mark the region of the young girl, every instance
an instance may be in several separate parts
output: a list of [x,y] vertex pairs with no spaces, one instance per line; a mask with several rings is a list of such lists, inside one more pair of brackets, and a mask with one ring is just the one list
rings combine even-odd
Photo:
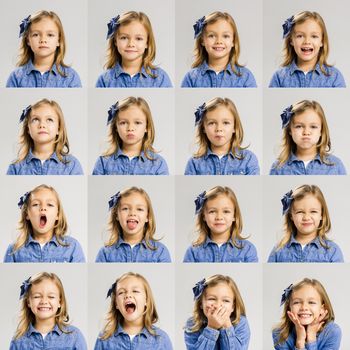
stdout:
[[64,59],[66,48],[65,36],[62,24],[57,14],[51,11],[40,11],[32,16],[30,15],[21,22],[19,36],[22,37],[20,47],[19,61],[17,63],[18,68],[12,72],[7,82],[6,87],[22,87],[27,88],[38,87],[57,88],[82,87],[78,73],[64,63]]
[[106,323],[95,344],[94,350],[130,349],[137,350],[143,350],[147,349],[158,350],[172,350],[172,344],[167,334],[162,330],[154,325],[158,320],[158,315],[150,286],[146,279],[140,274],[130,272],[124,274],[114,282],[108,292],[107,297],[112,297],[106,319]]
[[119,192],[112,196],[109,202],[110,215],[109,222],[109,228],[110,236],[104,247],[100,249],[96,258],[96,262],[171,262],[170,255],[167,248],[155,238],[156,225],[154,213],[150,199],[148,195],[142,188],[132,187]]
[[326,291],[321,283],[315,279],[304,278],[302,281],[285,289],[282,296],[281,305],[284,305],[282,318],[278,326],[273,329],[273,335],[274,349],[279,350],[310,349],[325,350],[340,350],[341,330],[339,326],[334,323],[335,315],[329,298]]
[[18,205],[21,210],[21,217],[19,223],[19,229],[20,233],[14,244],[9,245],[5,255],[4,262],[85,262],[85,258],[81,247],[78,241],[71,237],[66,235],[68,227],[67,222],[60,199],[54,188],[46,185],[40,185],[35,188],[21,197]]
[[259,175],[260,172],[257,158],[253,153],[242,146],[244,133],[238,112],[235,105],[230,99],[217,97],[209,101],[198,107],[195,113],[195,125],[197,125],[197,143],[199,147],[193,158],[188,161],[185,171],[185,175]]
[[139,87],[172,87],[171,82],[166,72],[153,64],[156,54],[156,45],[151,23],[147,15],[141,12],[130,11],[122,15],[112,18],[108,25],[108,29],[107,38],[108,42],[107,61],[105,66],[108,70],[99,76],[95,87],[113,88],[114,87],[128,87],[132,88]]
[[328,36],[325,24],[322,18],[317,12],[304,11],[287,19],[283,25],[284,51],[284,58],[281,69],[275,72],[270,82],[269,87],[284,87],[288,88],[303,87],[319,88],[334,87],[345,87],[345,81],[340,71],[327,62],[329,51],[329,47]]
[[242,236],[242,217],[237,199],[233,191],[228,187],[217,186],[206,192],[205,191],[198,196],[195,202],[196,206],[196,229],[198,237],[187,250],[184,257],[184,262],[258,262],[257,252],[255,246]]
[[239,350],[247,350],[249,345],[250,331],[243,301],[237,286],[233,280],[228,276],[224,276],[218,274],[202,280],[196,284],[193,290],[195,302],[194,306],[193,315],[187,322],[184,336],[187,350],[195,350],[199,349],[212,350],[228,350],[232,349]]
[[109,108],[107,125],[109,125],[109,149],[101,156],[97,160],[93,171],[93,175],[167,175],[169,174],[166,162],[156,151],[153,147],[155,132],[152,116],[149,106],[143,98],[139,97],[129,97],[118,102]]
[[331,229],[331,222],[326,202],[321,190],[315,185],[303,185],[292,191],[292,190],[285,194],[282,200],[284,220],[284,235],[282,239],[269,255],[268,262],[343,262],[343,255],[338,245],[328,239],[327,235]]
[[69,154],[69,143],[63,113],[58,103],[47,99],[43,99],[39,101],[23,110],[20,120],[22,127],[19,142],[19,148],[18,157],[9,167],[7,171],[7,175],[82,175],[83,171],[80,162],[73,156]]
[[216,11],[198,20],[194,26],[195,38],[194,61],[192,65],[192,69],[185,75],[181,85],[183,87],[235,87],[239,88],[246,87],[256,87],[255,79],[252,73],[246,68],[238,63],[240,52],[240,48],[239,37],[236,25],[231,15],[225,12]]
[[341,160],[333,155],[330,154],[331,146],[329,131],[324,111],[319,103],[315,101],[303,100],[285,109],[281,115],[283,132],[281,152],[278,158],[273,164],[270,171],[270,175],[346,175],[346,170]]

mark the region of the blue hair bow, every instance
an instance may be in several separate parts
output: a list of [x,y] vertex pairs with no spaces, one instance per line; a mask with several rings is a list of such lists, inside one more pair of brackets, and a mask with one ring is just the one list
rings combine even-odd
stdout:
[[112,105],[108,111],[108,115],[107,124],[108,125],[112,122],[115,117],[117,112],[118,112],[119,108],[119,102],[117,102],[113,105]]
[[107,25],[108,27],[107,38],[106,38],[107,40],[111,38],[112,37],[119,26],[120,25],[119,18],[120,20],[120,15],[115,16],[117,17],[112,18],[108,24]]
[[109,289],[107,293],[107,297],[106,298],[110,297],[115,290],[117,284],[115,281]]
[[197,300],[202,294],[206,286],[206,282],[205,278],[200,281],[196,283],[196,285],[192,288],[194,296],[194,300]]
[[27,192],[22,196],[21,195],[19,202],[18,201],[18,206],[21,210],[23,206],[26,203],[31,192],[29,192],[31,191]]
[[197,196],[197,197],[195,201],[195,214],[198,214],[199,212],[202,208],[207,198],[206,197],[206,191],[205,191],[201,193]]
[[32,107],[30,104],[29,106],[28,106],[24,109],[23,110],[21,115],[20,118],[19,122],[21,123],[26,118]]
[[291,190],[285,194],[281,200],[282,204],[282,209],[283,215],[288,211],[293,200],[293,191]]
[[293,289],[293,284],[290,284],[290,286],[284,290],[283,294],[282,294],[280,306],[282,306],[288,299]]
[[282,24],[283,30],[283,39],[287,37],[290,33],[291,32],[293,27],[295,23],[294,20],[294,16],[292,16],[286,20],[285,21],[283,25]]
[[119,190],[114,196],[113,195],[109,201],[109,210],[110,210],[117,205],[117,204],[120,199],[120,197],[121,195]]
[[203,16],[203,17],[196,21],[197,22],[193,25],[194,31],[194,38],[196,38],[201,34],[206,23],[205,20],[205,16]]
[[194,114],[195,114],[195,125],[198,125],[201,121],[205,112],[206,112],[206,105],[204,102],[202,105],[197,108]]
[[19,37],[23,36],[23,34],[27,31],[29,26],[31,22],[31,16],[30,14],[27,18],[23,19],[21,23],[20,24],[20,28]]
[[30,286],[31,286],[31,282],[30,281],[31,277],[28,278],[28,279],[23,282],[20,288],[20,299],[22,299],[27,292]]
[[283,128],[287,127],[290,122],[291,119],[294,114],[293,110],[293,106],[291,105],[283,110],[282,114],[280,115],[282,120],[282,128]]

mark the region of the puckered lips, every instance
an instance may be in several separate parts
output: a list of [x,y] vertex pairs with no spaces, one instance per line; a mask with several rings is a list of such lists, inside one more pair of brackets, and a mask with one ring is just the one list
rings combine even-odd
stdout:
[[47,218],[45,214],[41,214],[40,216],[40,220],[39,224],[40,228],[44,228],[47,222]]
[[138,220],[134,219],[128,219],[127,222],[127,226],[129,230],[132,230],[136,228],[138,224]]
[[124,305],[124,307],[126,311],[127,314],[131,314],[135,312],[136,308],[136,304],[134,302],[130,301],[126,301]]

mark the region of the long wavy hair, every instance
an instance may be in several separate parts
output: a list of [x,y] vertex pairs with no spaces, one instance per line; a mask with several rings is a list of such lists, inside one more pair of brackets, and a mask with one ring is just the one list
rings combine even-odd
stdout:
[[35,323],[35,316],[31,310],[29,306],[29,300],[31,296],[31,290],[32,286],[40,283],[47,280],[52,281],[57,287],[59,291],[60,305],[55,316],[55,322],[61,331],[65,333],[71,333],[65,329],[69,324],[69,319],[67,303],[63,286],[62,282],[56,274],[47,272],[41,272],[34,275],[30,278],[30,285],[27,291],[21,300],[21,306],[20,310],[19,321],[15,334],[14,339],[18,339],[25,335],[29,328],[31,324],[34,325]]
[[54,60],[53,62],[56,66],[58,71],[61,76],[66,77],[66,74],[62,71],[61,67],[69,67],[64,62],[64,58],[66,50],[66,43],[65,36],[62,23],[60,19],[56,13],[52,11],[46,11],[42,10],[31,16],[30,23],[27,29],[23,35],[20,45],[19,59],[16,66],[22,66],[26,64],[30,61],[34,62],[34,53],[28,44],[28,39],[30,35],[31,31],[31,24],[40,22],[44,18],[48,18],[52,20],[56,25],[58,29],[59,41],[59,45],[56,49]]
[[124,319],[122,314],[116,306],[116,294],[118,286],[118,283],[128,278],[132,277],[136,278],[141,281],[146,294],[146,303],[145,310],[143,316],[144,327],[153,335],[156,336],[156,333],[153,326],[158,320],[158,311],[157,313],[155,302],[151,288],[147,280],[141,275],[137,273],[132,272],[128,272],[119,277],[115,282],[117,287],[112,291],[110,305],[107,314],[105,318],[105,324],[101,333],[100,339],[105,340],[109,338],[116,332],[119,325],[123,326]]

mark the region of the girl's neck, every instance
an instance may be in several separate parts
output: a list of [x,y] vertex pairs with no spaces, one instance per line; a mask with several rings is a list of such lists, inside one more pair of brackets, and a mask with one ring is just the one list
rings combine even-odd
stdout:
[[313,241],[317,236],[317,232],[314,233],[306,235],[300,235],[298,232],[295,238],[301,245],[305,245]]
[[54,56],[51,56],[43,58],[34,57],[34,67],[43,73],[48,71],[51,70],[52,67],[54,63]]
[[318,152],[317,151],[316,147],[313,147],[309,149],[303,149],[297,148],[296,153],[297,158],[303,161],[308,161],[313,160],[316,156]]
[[142,56],[139,60],[131,61],[127,61],[123,60],[121,64],[124,71],[129,74],[132,75],[136,74],[140,72],[142,67]]
[[317,59],[312,61],[302,61],[298,59],[297,60],[297,64],[298,68],[302,70],[302,71],[306,73],[307,72],[314,70],[314,67],[315,69],[317,63]]
[[53,143],[49,143],[45,144],[35,144],[34,147],[33,152],[34,156],[41,160],[46,160],[50,158],[50,157],[54,152],[55,148]]
[[53,329],[55,326],[56,322],[54,317],[46,320],[38,320],[36,319],[35,323],[34,328],[41,333],[46,334],[53,330]]
[[230,144],[222,146],[220,146],[216,147],[215,145],[211,144],[210,147],[211,151],[215,154],[219,156],[222,156],[228,154],[230,150],[231,146]]
[[39,243],[40,244],[44,244],[48,242],[52,239],[53,235],[53,232],[51,231],[48,232],[43,234],[39,234],[33,233],[33,239]]
[[212,232],[210,233],[210,237],[214,242],[218,244],[222,244],[228,242],[231,236],[230,230],[227,231],[227,232],[219,234],[215,234]]
[[135,335],[139,334],[144,327],[144,321],[142,316],[141,318],[131,322],[127,321],[124,318],[123,325],[123,329],[127,334],[131,335]]
[[227,66],[229,62],[227,61],[227,57],[222,57],[224,58],[219,58],[215,59],[211,58],[208,58],[208,63],[209,67],[213,69],[216,72],[220,72],[224,70]]
[[141,152],[142,146],[142,141],[138,143],[133,145],[127,145],[123,144],[122,150],[124,154],[128,156],[128,157],[132,157],[139,156]]
[[143,232],[139,233],[141,234],[131,235],[130,235],[123,233],[123,240],[127,243],[131,245],[133,245],[137,244],[141,242],[143,238]]

